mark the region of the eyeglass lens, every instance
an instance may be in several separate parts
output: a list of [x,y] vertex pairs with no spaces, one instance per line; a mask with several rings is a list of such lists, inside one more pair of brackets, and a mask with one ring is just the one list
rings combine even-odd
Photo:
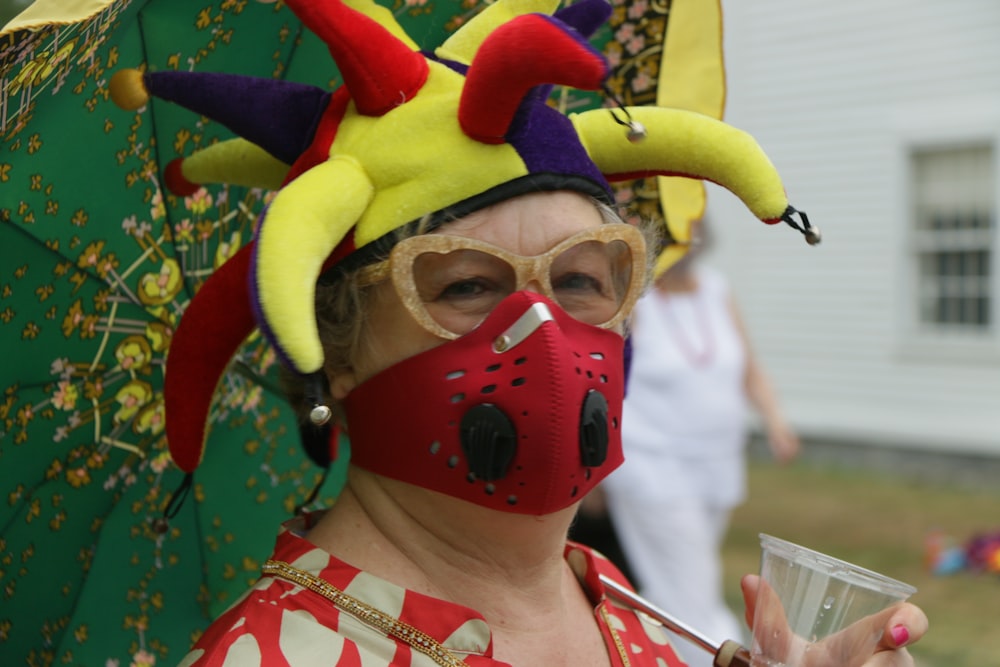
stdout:
[[460,335],[471,331],[507,296],[521,289],[536,289],[560,305],[569,315],[587,324],[600,325],[607,323],[617,315],[627,295],[631,281],[632,249],[624,240],[601,241],[587,240],[571,246],[549,261],[549,256],[516,259],[517,268],[502,257],[477,249],[459,249],[444,253],[428,251],[417,256],[412,265],[413,284],[419,300],[430,317],[446,330]]

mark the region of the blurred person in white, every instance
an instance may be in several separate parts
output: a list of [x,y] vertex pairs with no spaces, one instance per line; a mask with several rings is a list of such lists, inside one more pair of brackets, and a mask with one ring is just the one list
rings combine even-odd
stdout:
[[[661,274],[638,302],[631,325],[631,363],[623,414],[623,445],[626,462],[603,483],[608,510],[626,558],[644,597],[671,614],[683,611],[685,620],[711,638],[744,639],[743,626],[726,604],[723,594],[721,552],[731,513],[746,497],[746,452],[752,407],[760,416],[774,459],[785,464],[798,455],[801,442],[783,415],[775,391],[752,348],[739,310],[723,274],[699,261],[706,247],[705,222],[692,225],[690,247],[686,255]],[[675,642],[685,660],[694,667],[711,665],[711,656],[691,643]]]

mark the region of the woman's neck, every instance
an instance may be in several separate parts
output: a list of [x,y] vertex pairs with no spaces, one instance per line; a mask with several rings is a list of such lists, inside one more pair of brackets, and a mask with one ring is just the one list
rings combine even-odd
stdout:
[[421,593],[462,604],[488,615],[487,605],[522,604],[528,596],[538,605],[554,598],[562,585],[566,567],[563,557],[566,535],[576,507],[542,517],[502,513],[351,467],[348,483],[337,502],[310,532],[308,539],[337,557],[376,576]]
[[495,659],[510,664],[553,667],[609,667],[608,649],[595,619],[593,605],[563,556],[567,531],[577,508],[573,507],[542,517],[503,513],[351,468],[347,485],[335,505],[320,520],[307,537],[318,546],[373,575],[420,593],[465,606],[481,614],[491,629]]

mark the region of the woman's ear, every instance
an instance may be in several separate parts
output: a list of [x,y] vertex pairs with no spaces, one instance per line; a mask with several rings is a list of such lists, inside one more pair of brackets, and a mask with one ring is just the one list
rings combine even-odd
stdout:
[[331,398],[340,403],[353,389],[357,384],[356,377],[352,369],[344,368],[337,371],[327,371]]

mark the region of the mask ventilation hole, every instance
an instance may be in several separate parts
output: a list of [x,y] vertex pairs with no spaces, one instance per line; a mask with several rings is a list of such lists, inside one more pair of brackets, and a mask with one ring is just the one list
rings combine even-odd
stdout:
[[453,380],[458,379],[462,377],[467,373],[463,370],[455,370],[446,374],[445,377],[448,380]]
[[604,360],[605,357],[603,353],[597,352],[591,352],[589,356],[593,359],[598,360]]
[[499,408],[491,404],[482,404],[473,407],[464,414],[460,426],[460,442],[468,464],[471,476],[488,482],[505,478],[516,451],[517,435],[513,423]]

